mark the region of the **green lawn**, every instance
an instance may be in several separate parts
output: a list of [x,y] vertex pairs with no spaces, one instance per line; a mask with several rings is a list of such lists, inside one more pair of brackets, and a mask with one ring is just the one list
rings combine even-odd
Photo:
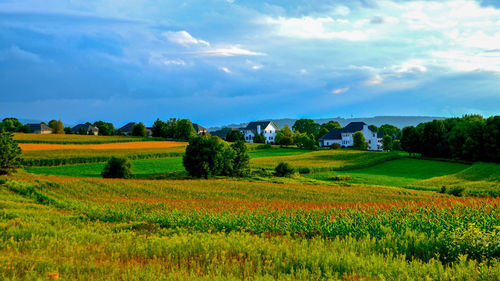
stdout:
[[263,149],[251,151],[249,153],[250,158],[272,157],[277,156],[283,156],[298,155],[313,152],[310,150],[306,150],[294,148],[280,148],[276,149],[270,148],[272,149]]
[[[141,160],[137,160],[131,161],[133,166],[133,172],[136,177],[144,177],[156,174],[161,174],[170,172],[185,171],[182,162],[182,157],[172,157],[170,158],[165,158]],[[72,165],[45,167],[32,167],[26,168],[27,171],[33,173],[38,174],[57,175],[79,177],[101,177],[101,173],[106,163],[102,162],[98,163],[94,163]]]
[[415,182],[425,179],[456,173],[470,167],[470,165],[438,161],[413,159],[399,159],[381,163],[377,165],[366,168],[357,169],[346,171],[324,172],[305,175],[308,177],[321,180],[330,180],[331,177],[338,175],[352,177],[349,182],[359,184],[381,185],[390,186],[403,187]]

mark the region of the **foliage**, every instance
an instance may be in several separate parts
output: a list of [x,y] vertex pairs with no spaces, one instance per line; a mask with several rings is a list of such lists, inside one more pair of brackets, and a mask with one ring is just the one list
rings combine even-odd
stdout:
[[78,131],[78,134],[81,135],[87,135],[87,130],[84,130],[86,129],[82,126],[81,126]]
[[270,144],[261,144],[255,147],[256,150],[265,149],[271,149],[272,147],[272,145]]
[[132,136],[146,137],[147,135],[147,131],[145,125],[141,122],[133,125],[132,130]]
[[72,127],[67,126],[69,127],[64,127],[64,133],[67,134],[73,134]]
[[4,131],[5,132],[23,132],[27,129],[26,128],[17,118],[4,118],[0,124],[0,132]]
[[287,124],[285,124],[282,128],[282,129],[277,131],[275,139],[275,143],[284,146],[292,145],[293,143],[293,133]]
[[174,137],[175,139],[188,141],[191,138],[196,136],[196,132],[191,121],[188,119],[181,119],[175,122]]
[[399,139],[397,139],[393,141],[393,150],[396,151],[402,151],[401,142]]
[[353,146],[355,149],[362,150],[366,150],[368,146],[368,145],[365,138],[363,133],[359,131],[353,134]]
[[101,121],[97,121],[93,123],[93,126],[97,127],[99,130],[99,135],[104,136],[111,136],[115,134],[115,128],[113,124],[108,122]]
[[231,148],[234,152],[234,157],[232,160],[232,170],[231,175],[240,177],[248,175],[250,167],[250,158],[247,152],[247,148],[245,142],[242,140],[238,140],[230,146],[232,147]]
[[393,148],[393,141],[392,137],[388,135],[384,135],[383,139],[382,140],[383,145],[382,149],[385,151],[391,151]]
[[309,174],[311,173],[311,169],[307,167],[302,167],[298,169],[299,174]]
[[65,134],[64,126],[61,120],[51,120],[49,123],[49,127],[53,128],[52,129],[53,134]]
[[400,139],[401,137],[401,131],[398,127],[388,124],[384,124],[378,128],[378,132],[382,132],[384,135],[388,135],[392,137],[394,139],[392,140]]
[[378,132],[379,128],[375,125],[369,125],[368,127],[371,131],[376,132]]
[[311,135],[305,134],[307,133],[294,132],[293,137],[293,142],[296,144],[298,148],[302,149],[313,150],[317,150],[318,148],[313,136]]
[[420,151],[420,141],[419,134],[416,128],[412,126],[408,126],[403,128],[402,134],[401,141],[400,141],[402,149],[410,154],[410,156],[414,153],[416,153]]
[[42,134],[36,134],[14,133],[14,140],[19,143],[37,143],[44,144],[42,143],[51,144],[94,144],[117,143],[133,142],[154,141],[165,141],[165,139],[159,138],[150,138],[146,137],[142,138],[123,136],[118,135],[112,136],[82,136],[77,134],[71,135]]
[[126,158],[116,157],[112,157],[107,163],[102,172],[102,177],[105,178],[123,178],[127,179],[132,177],[132,165],[128,159]]
[[19,145],[14,141],[12,133],[8,132],[0,132],[0,174],[7,174],[12,172],[19,167],[21,152]]
[[341,149],[341,145],[338,143],[333,143],[330,147],[330,149],[335,150],[339,150]]
[[262,132],[259,134],[255,134],[255,136],[253,142],[256,143],[265,143],[266,141],[266,140],[263,133]]
[[279,177],[287,177],[292,175],[295,173],[295,169],[285,162],[280,162],[275,168],[275,175]]
[[296,121],[292,127],[295,132],[298,132],[307,134],[315,136],[319,133],[320,125],[316,123],[311,119],[300,119]]
[[186,148],[186,152],[183,158],[183,163],[186,170],[190,176],[201,178],[202,177],[206,179],[213,176],[224,175],[229,175],[232,173],[234,152],[226,143],[218,137],[212,136],[198,136],[190,139],[189,144]]
[[226,141],[231,142],[236,142],[242,140],[242,141],[244,140],[244,136],[243,135],[239,130],[235,130],[231,129],[227,134],[226,137]]
[[338,122],[334,121],[329,121],[326,123],[324,123],[320,125],[320,128],[316,136],[316,138],[317,140],[326,134],[333,129],[338,129],[342,128]]
[[167,138],[167,124],[158,118],[157,119],[154,123],[151,129],[152,131],[152,136],[155,137],[160,137]]

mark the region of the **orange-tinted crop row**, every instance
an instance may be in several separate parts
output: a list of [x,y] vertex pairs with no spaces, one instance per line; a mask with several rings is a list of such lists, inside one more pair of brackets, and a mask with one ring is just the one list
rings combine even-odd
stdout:
[[19,145],[23,151],[40,150],[50,150],[73,149],[93,149],[97,150],[112,149],[133,149],[156,148],[166,148],[184,146],[188,144],[184,142],[163,141],[159,141],[149,142],[144,141],[142,142],[130,142],[95,144],[46,144],[24,143],[20,143]]

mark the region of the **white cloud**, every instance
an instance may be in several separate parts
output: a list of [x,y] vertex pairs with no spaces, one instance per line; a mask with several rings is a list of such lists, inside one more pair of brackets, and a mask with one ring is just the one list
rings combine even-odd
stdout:
[[383,77],[379,74],[373,74],[372,77],[364,82],[364,85],[369,86],[374,86],[382,84],[383,80],[384,81]]
[[210,48],[198,51],[193,54],[195,54],[205,56],[223,57],[240,56],[265,56],[266,54],[260,52],[256,52],[241,48],[239,45],[233,45],[233,46],[217,48]]
[[186,31],[182,30],[184,31],[180,31],[174,32],[172,31],[164,32],[163,35],[166,39],[174,43],[185,46],[195,45],[210,46],[210,42],[199,39],[197,39],[192,36]]
[[319,17],[317,18],[306,16],[299,18],[287,18],[283,17],[273,18],[269,17],[265,19],[265,23],[276,27],[276,31],[278,35],[289,37],[307,39],[341,39],[351,41],[359,41],[368,40],[373,32],[372,30],[357,30],[347,27],[348,30],[338,30],[340,27],[345,29],[344,25],[349,22],[342,19],[338,21],[330,17]]
[[186,65],[185,61],[181,59],[174,59],[172,60],[163,60],[162,63],[166,65],[172,64],[175,65]]
[[219,71],[220,70],[226,73],[231,73],[231,70],[229,68],[225,67],[219,67]]
[[347,92],[349,89],[349,87],[344,87],[346,88],[340,88],[332,90],[332,92],[330,93],[335,94],[339,94]]

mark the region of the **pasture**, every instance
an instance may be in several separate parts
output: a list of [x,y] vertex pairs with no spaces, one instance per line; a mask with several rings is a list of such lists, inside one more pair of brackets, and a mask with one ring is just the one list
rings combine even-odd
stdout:
[[[396,153],[338,150],[311,151],[276,147],[258,150],[256,144],[249,145],[252,171],[267,171],[267,176],[240,178],[191,179],[185,176],[182,160],[185,144],[167,147],[139,147],[141,142],[109,143],[123,148],[92,149],[105,144],[80,144],[70,149],[24,150],[23,155],[32,165],[15,174],[0,177],[0,279],[11,280],[274,280],[500,280],[500,222],[499,165],[478,163],[472,165],[408,158]],[[100,179],[105,160],[112,156],[131,157],[136,179]],[[296,168],[310,168],[309,173],[295,175],[289,178],[275,178],[269,172],[280,162],[287,162]],[[462,198],[439,192],[442,187],[466,186],[467,190]],[[159,175],[173,173],[169,179],[152,179]]]

